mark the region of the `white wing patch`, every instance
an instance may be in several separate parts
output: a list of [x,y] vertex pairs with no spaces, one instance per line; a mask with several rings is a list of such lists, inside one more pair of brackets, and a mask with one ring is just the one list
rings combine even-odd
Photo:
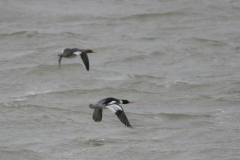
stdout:
[[122,110],[122,109],[119,105],[115,104],[111,104],[113,105],[104,106],[106,107],[112,111],[114,113],[115,113],[119,110],[123,111]]
[[116,104],[118,102],[114,101],[112,101],[109,103],[107,104],[113,105],[111,104]]
[[72,54],[79,55],[83,52],[77,51]]

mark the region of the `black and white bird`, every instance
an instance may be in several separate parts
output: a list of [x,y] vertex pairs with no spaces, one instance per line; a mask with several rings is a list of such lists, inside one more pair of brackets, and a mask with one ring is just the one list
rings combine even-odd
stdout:
[[60,69],[61,61],[62,57],[69,58],[74,58],[79,55],[81,57],[84,64],[88,72],[89,70],[89,62],[88,58],[87,53],[97,53],[89,49],[85,50],[85,49],[74,48],[70,49],[71,48],[67,48],[65,49],[60,53],[62,54],[58,54],[59,58],[59,67]]
[[105,109],[109,109],[114,113],[115,113],[121,122],[126,126],[130,128],[134,128],[133,127],[128,120],[123,109],[120,105],[121,104],[125,104],[132,103],[134,102],[130,102],[127,100],[122,100],[111,97],[107,98],[106,98],[99,101],[95,104],[90,104],[89,107],[95,110],[92,117],[95,122],[100,122],[102,119],[102,110]]

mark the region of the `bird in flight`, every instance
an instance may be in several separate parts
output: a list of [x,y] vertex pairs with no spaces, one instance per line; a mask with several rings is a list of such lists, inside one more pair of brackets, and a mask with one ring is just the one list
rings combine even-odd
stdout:
[[95,104],[90,104],[89,107],[95,110],[92,117],[95,122],[100,122],[102,119],[102,110],[105,109],[110,109],[119,119],[124,125],[130,128],[134,128],[133,127],[128,120],[125,113],[123,109],[120,105],[121,104],[125,104],[132,103],[134,102],[130,102],[127,100],[122,100],[111,97],[107,98],[106,98],[99,101]]
[[86,49],[72,48],[73,49],[67,48],[65,49],[60,53],[62,54],[58,54],[59,58],[59,67],[60,69],[61,61],[62,57],[67,58],[74,58],[79,55],[81,57],[84,64],[88,72],[89,70],[89,60],[87,54],[88,53],[97,53],[89,49],[84,50]]

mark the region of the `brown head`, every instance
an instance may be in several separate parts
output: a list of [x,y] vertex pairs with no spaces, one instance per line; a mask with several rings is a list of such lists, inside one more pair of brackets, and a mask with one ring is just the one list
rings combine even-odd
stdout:
[[86,53],[97,53],[92,50],[88,49],[84,51],[86,51]]

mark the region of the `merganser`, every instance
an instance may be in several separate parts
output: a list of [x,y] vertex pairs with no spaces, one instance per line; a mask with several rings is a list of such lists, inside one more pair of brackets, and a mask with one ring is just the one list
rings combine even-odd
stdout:
[[74,58],[79,55],[79,57],[80,55],[82,59],[85,66],[88,72],[89,70],[89,62],[88,58],[87,53],[97,53],[89,49],[85,50],[85,49],[74,48],[70,49],[71,48],[67,48],[65,49],[60,53],[62,54],[58,54],[59,58],[59,69],[60,67],[62,57],[69,58]]
[[130,128],[134,128],[133,127],[129,122],[122,107],[118,104],[123,104],[134,103],[127,100],[122,100],[111,97],[107,98],[106,98],[99,101],[95,104],[90,104],[89,107],[95,110],[92,117],[95,122],[100,122],[102,119],[102,110],[105,109],[109,109],[114,113],[115,113],[121,122],[126,126]]

